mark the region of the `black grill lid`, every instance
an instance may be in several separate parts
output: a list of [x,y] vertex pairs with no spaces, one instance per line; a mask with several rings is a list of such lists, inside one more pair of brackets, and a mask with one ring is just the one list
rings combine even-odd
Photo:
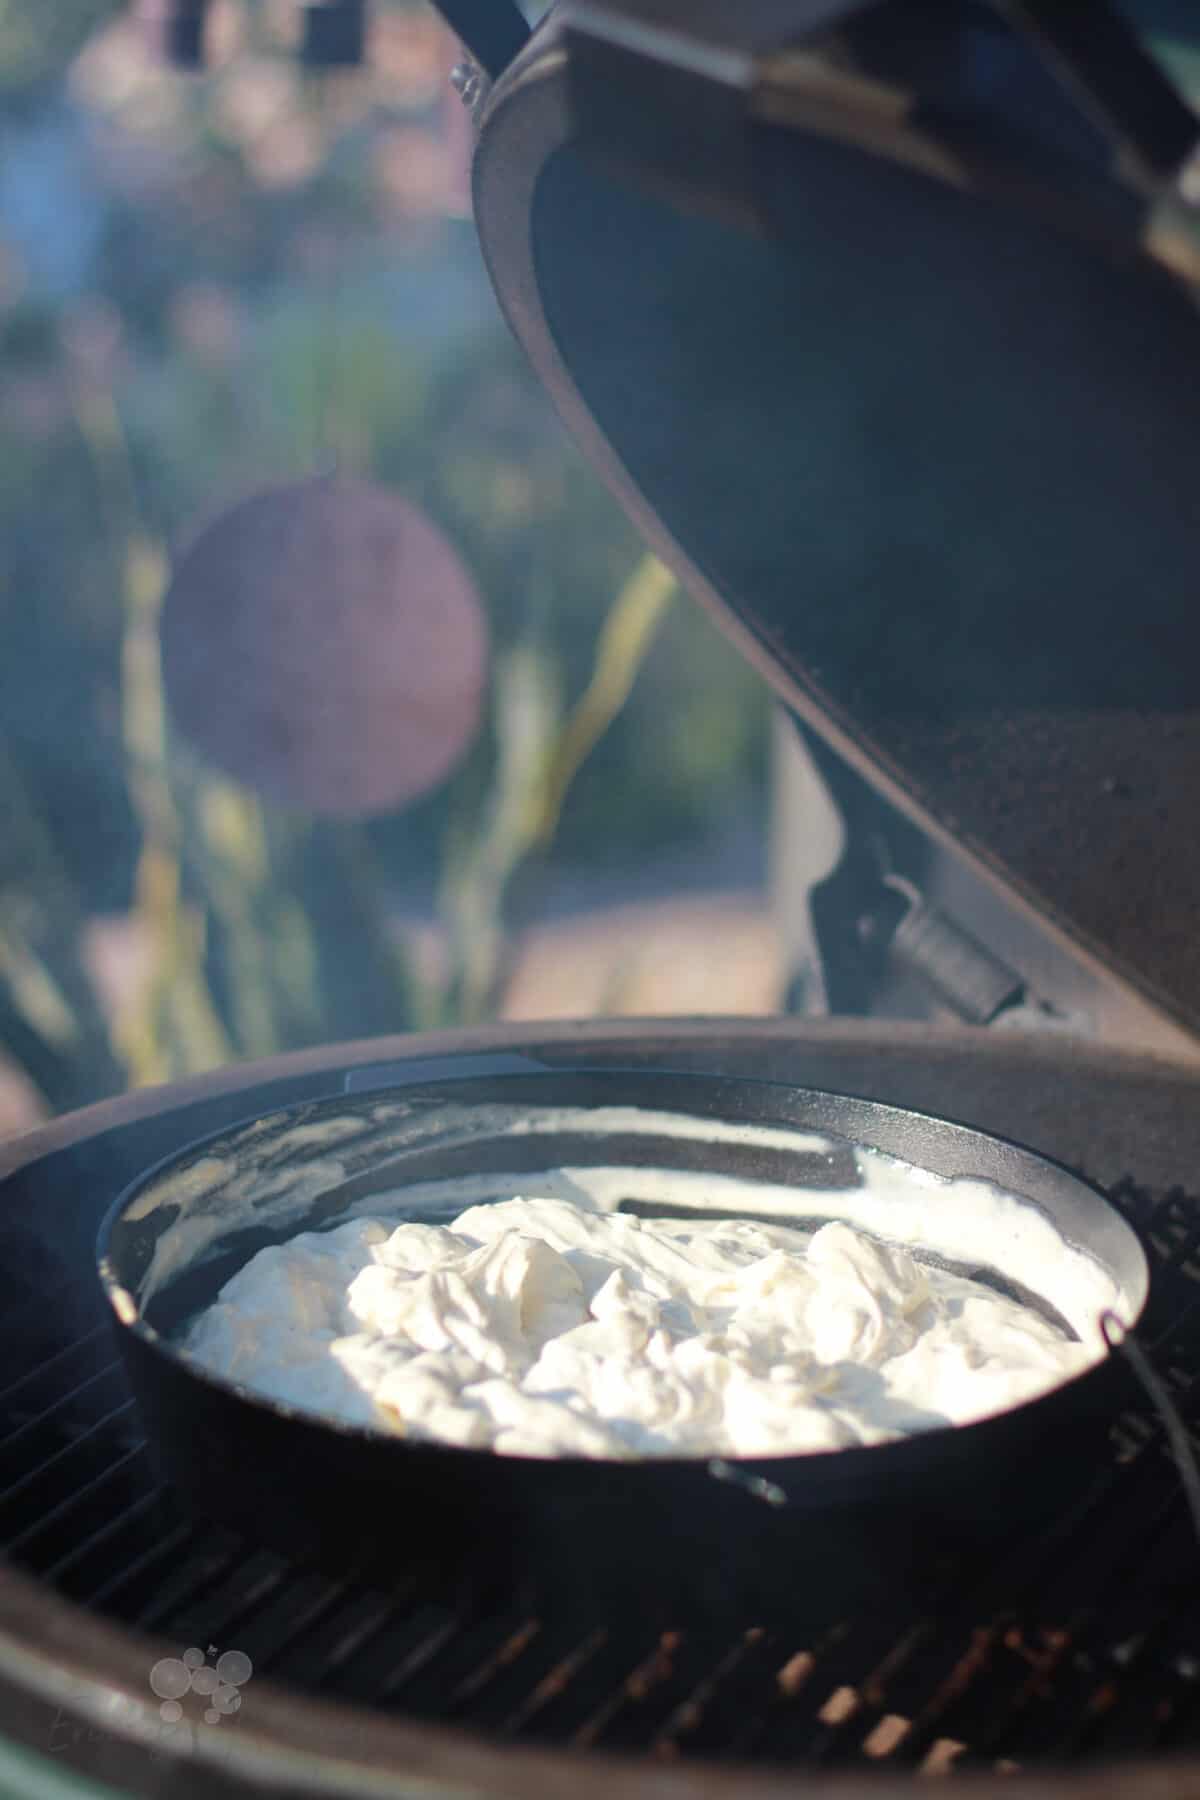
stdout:
[[[1200,243],[1186,198],[1195,118],[1102,8],[1023,7],[1008,12],[1069,19],[1051,44],[988,5],[809,6],[820,27],[796,44],[806,5],[759,0],[735,9],[653,0],[654,20],[606,0],[580,0],[564,27],[552,18],[497,85],[482,117],[475,200],[486,255],[502,304],[573,430],[647,533],[790,702],[927,828],[952,839],[1080,952],[1194,1031],[1200,1023],[1200,312],[1184,276]],[[1090,51],[1070,65],[1069,17],[1079,20]]]

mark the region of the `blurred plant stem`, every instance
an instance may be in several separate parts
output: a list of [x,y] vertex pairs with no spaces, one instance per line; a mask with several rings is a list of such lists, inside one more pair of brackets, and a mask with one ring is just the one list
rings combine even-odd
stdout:
[[528,644],[498,661],[494,683],[494,727],[498,762],[482,829],[471,838],[463,834],[449,848],[441,909],[449,931],[451,972],[444,1001],[452,1018],[468,1024],[496,1014],[502,1003],[517,915],[525,913],[576,776],[627,700],[675,591],[674,576],[653,556],[643,556],[617,595],[598,634],[591,676],[578,701],[563,720],[551,663]]
[[135,879],[135,910],[152,971],[119,1020],[116,1039],[133,1086],[201,1071],[239,1056],[262,1056],[315,1039],[408,1029],[422,1009],[404,949],[384,913],[385,886],[362,825],[268,822],[257,797],[233,782],[198,767],[184,747],[171,744],[161,677],[159,619],[169,574],[166,552],[142,525],[128,447],[112,396],[94,389],[82,395],[78,421],[95,463],[104,512],[118,561],[123,610],[122,714],[128,785],[142,838]]
[[[265,1055],[279,1047],[269,951],[259,913],[272,876],[265,829],[257,800],[225,781],[196,774],[173,780],[159,653],[159,615],[169,573],[165,549],[143,529],[129,451],[117,407],[108,391],[96,385],[80,392],[77,417],[94,464],[104,513],[118,566],[124,618],[121,695],[128,786],[143,838],[135,875],[135,913],[148,949],[151,975],[117,1021],[116,1038],[132,1086],[203,1070],[241,1055]],[[227,1018],[223,1020],[207,973],[210,917],[222,927],[229,963]],[[207,906],[185,898],[185,859],[198,870]],[[287,928],[283,940],[296,960],[296,939],[305,948],[296,920],[285,909]]]
[[569,788],[593,749],[617,717],[626,702],[676,589],[674,577],[655,557],[647,555],[640,560],[608,612],[599,633],[593,673],[552,750],[544,778],[536,841],[541,848],[548,847],[556,832]]
[[551,746],[558,726],[559,702],[552,664],[529,643],[497,656],[493,677],[493,720],[496,766],[481,825],[476,831],[459,831],[448,845],[440,910],[449,932],[450,972],[443,1001],[446,1022],[474,1023],[491,1015],[497,1006],[509,885],[522,862],[538,842],[543,791]]
[[106,1024],[82,960],[83,917],[72,882],[15,763],[0,744],[0,804],[6,826],[0,844],[0,1037],[53,1110],[77,1105],[121,1086],[121,1070],[111,1050]]
[[672,598],[674,580],[652,557],[642,556],[612,602],[596,640],[589,677],[573,707],[563,704],[561,661],[533,596],[522,642],[496,655],[492,688],[495,770],[482,804],[470,804],[444,844],[441,908],[449,939],[449,972],[442,981],[420,980],[387,908],[387,884],[364,826],[269,815],[251,792],[199,765],[169,731],[160,662],[159,624],[170,571],[164,542],[148,525],[122,416],[107,378],[80,362],[71,388],[79,435],[86,446],[121,610],[120,711],[126,784],[140,835],[133,884],[135,932],[149,972],[119,1005],[111,1036],[80,957],[85,917],[37,806],[0,755],[0,794],[9,800],[8,846],[0,846],[0,1032],[53,1106],[78,1103],[72,1070],[91,1095],[100,1069],[108,1086],[149,1084],[309,1042],[483,1019],[500,1006],[511,960],[514,926],[527,914],[576,777],[627,701]]
[[[116,0],[0,0],[0,79],[14,123],[12,182],[0,243],[0,592],[6,652],[0,676],[0,1036],[56,1110],[119,1088],[330,1039],[490,1016],[502,1002],[517,931],[565,857],[581,870],[706,830],[756,772],[757,681],[734,676],[724,645],[666,605],[670,579],[641,554],[632,530],[560,435],[533,375],[492,314],[467,226],[448,217],[445,149],[431,112],[444,88],[444,37],[406,0],[379,6],[378,69],[306,83],[284,47],[298,7],[235,3],[210,74],[199,84],[166,80],[122,27],[99,33],[72,66],[69,97],[58,79],[90,20],[123,10]],[[342,825],[289,814],[198,762],[164,717],[157,630],[175,528],[264,486],[313,473],[314,451],[408,496],[455,542],[486,599],[497,659],[488,699],[494,735],[443,785],[398,814]],[[20,208],[43,195],[46,167],[63,188],[62,214],[32,236]],[[635,682],[663,616],[671,647]],[[428,931],[429,870],[438,875],[443,930]],[[422,915],[410,952],[398,920],[401,910]]]
[[131,1085],[142,1085],[209,1068],[232,1058],[233,1048],[215,1008],[204,972],[205,924],[202,912],[183,898],[181,858],[182,832],[167,764],[166,730],[158,651],[158,617],[167,576],[166,560],[161,548],[133,532],[128,539],[123,586],[126,622],[122,668],[123,719],[131,797],[142,828],[142,845],[135,876],[135,912],[143,928],[150,954],[151,974],[142,993],[134,995],[118,1026],[118,1042],[125,1058]]

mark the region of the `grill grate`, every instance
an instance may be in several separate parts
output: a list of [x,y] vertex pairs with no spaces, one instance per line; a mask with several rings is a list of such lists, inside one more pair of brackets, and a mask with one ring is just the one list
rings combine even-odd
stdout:
[[[997,1768],[1200,1745],[1200,1553],[1161,1431],[1149,1411],[1130,1410],[1114,1427],[1112,1461],[1074,1510],[995,1567],[985,1560],[961,1568],[954,1613],[924,1618],[885,1606],[811,1641],[750,1628],[730,1636],[662,1634],[617,1621],[466,1618],[407,1593],[384,1595],[295,1567],[220,1530],[196,1530],[154,1477],[98,1302],[94,1328],[70,1342],[53,1343],[42,1307],[37,1340],[43,1359],[0,1393],[0,1542],[13,1560],[73,1599],[116,1621],[153,1630],[179,1643],[242,1648],[260,1670],[296,1687],[428,1719],[469,1725],[507,1739],[688,1758],[746,1756],[832,1767]],[[1125,1180],[1111,1196],[1141,1230],[1157,1266],[1144,1336],[1190,1427],[1200,1426],[1200,1205],[1177,1189],[1158,1197]],[[20,1312],[0,1321],[0,1347],[11,1370],[28,1347]],[[78,1295],[62,1316],[80,1317]]]

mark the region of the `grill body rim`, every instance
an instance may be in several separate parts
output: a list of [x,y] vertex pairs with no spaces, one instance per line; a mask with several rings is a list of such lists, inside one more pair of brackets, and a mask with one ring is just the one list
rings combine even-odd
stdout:
[[[1058,1141],[1046,1142],[1035,1123],[1024,1128],[1025,1139],[1103,1182],[1116,1179],[1123,1139],[1143,1166],[1170,1155],[1177,1169],[1188,1147],[1158,1142],[1171,1113],[1200,1116],[1200,1068],[1069,1043],[879,1023],[712,1020],[596,1021],[585,1024],[497,1027],[345,1045],[228,1069],[191,1082],[123,1097],[63,1118],[0,1149],[0,1176],[12,1181],[47,1156],[140,1121],[179,1119],[180,1139],[198,1134],[187,1122],[202,1102],[222,1100],[242,1112],[269,1105],[281,1086],[337,1093],[349,1068],[474,1051],[520,1050],[564,1063],[582,1047],[617,1059],[670,1057],[718,1074],[752,1065],[779,1079],[810,1083],[819,1067],[826,1084],[870,1097],[878,1080],[893,1084],[880,1098],[928,1109],[934,1090],[977,1086],[977,1107],[947,1091],[944,1110],[987,1129],[1017,1136],[1022,1103],[1004,1098],[1013,1084],[1026,1090],[1025,1106],[1059,1121]],[[253,1714],[225,1739],[198,1739],[194,1758],[173,1771],[170,1793],[211,1795],[218,1773],[225,1793],[403,1794],[416,1782],[436,1795],[558,1793],[567,1782],[586,1800],[619,1790],[639,1800],[773,1796],[795,1788],[793,1771],[703,1764],[665,1767],[634,1759],[507,1746],[441,1725],[419,1724],[293,1692],[266,1680],[256,1685]],[[0,1729],[36,1751],[45,1751],[44,1708],[56,1706],[128,1743],[122,1775],[132,1793],[163,1793],[162,1766],[150,1764],[138,1736],[152,1725],[155,1708],[145,1673],[157,1657],[177,1650],[76,1607],[33,1578],[6,1563],[0,1567]],[[1061,1797],[1200,1797],[1200,1757],[1138,1760],[1101,1771],[1093,1767],[1023,1775],[950,1777],[950,1792]],[[805,1772],[811,1792],[850,1796],[864,1787],[860,1777]],[[1125,1118],[1099,1137],[1084,1121],[1121,1096]],[[872,1776],[869,1791],[885,1800],[911,1790],[911,1777]],[[1149,1136],[1139,1159],[1133,1145]]]

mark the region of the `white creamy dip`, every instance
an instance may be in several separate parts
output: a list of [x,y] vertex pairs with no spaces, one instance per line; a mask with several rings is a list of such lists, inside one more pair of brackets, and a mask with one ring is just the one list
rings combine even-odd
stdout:
[[867,1444],[993,1414],[1051,1388],[1098,1359],[1101,1346],[1076,1342],[1034,1311],[974,1281],[916,1263],[908,1253],[834,1220],[811,1233],[742,1219],[647,1220],[555,1199],[517,1198],[467,1208],[449,1226],[359,1219],[258,1252],[188,1329],[182,1348],[207,1369],[250,1390],[314,1414],[423,1439],[539,1457],[761,1456]]

